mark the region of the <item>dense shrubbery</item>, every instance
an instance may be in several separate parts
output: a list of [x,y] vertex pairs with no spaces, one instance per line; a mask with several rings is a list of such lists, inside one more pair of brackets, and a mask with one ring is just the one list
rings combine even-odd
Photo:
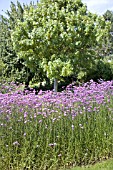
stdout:
[[[25,169],[41,170],[48,169],[60,169],[60,167],[64,167],[72,165],[84,165],[95,162],[95,161],[113,156],[113,87],[113,81],[104,82],[96,83],[91,81],[88,83],[86,83],[82,86],[77,87],[72,84],[67,86],[66,90],[59,93],[55,93],[51,91],[45,91],[47,92],[40,91],[36,96],[34,90],[31,94],[24,93],[20,90],[7,90],[7,93],[0,93],[0,153],[0,167],[3,169],[16,169],[20,170]],[[4,85],[4,92],[6,87]],[[2,88],[3,91],[3,85]]]
[[[58,88],[59,86],[58,91],[62,91],[62,86],[66,86],[65,87],[69,84],[73,82],[76,82],[76,84],[79,84],[90,81],[92,78],[95,82],[99,82],[98,81],[100,78],[106,81],[111,80],[113,80],[113,60],[111,56],[111,58],[109,57],[104,57],[104,59],[99,60],[95,61],[93,65],[88,69],[84,71],[78,72],[73,73],[73,75],[63,78],[62,77],[62,81],[60,81],[58,86]],[[53,89],[53,84],[50,84],[50,81],[46,81],[44,85],[38,86],[31,81],[32,87],[38,90],[42,89],[44,90],[48,90]],[[40,82],[39,82],[40,84],[42,83]]]
[[110,60],[105,58],[102,60],[102,59],[98,61],[95,61],[95,64],[90,68],[89,69],[86,74],[86,75],[82,77],[82,81],[85,82],[89,81],[91,79],[95,80],[93,81],[98,81],[100,78],[106,81],[108,80],[112,80],[113,78],[113,59]]

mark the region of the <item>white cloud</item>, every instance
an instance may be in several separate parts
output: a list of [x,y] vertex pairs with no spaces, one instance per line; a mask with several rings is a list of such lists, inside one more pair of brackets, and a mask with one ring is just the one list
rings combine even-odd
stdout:
[[110,8],[108,9],[111,11],[113,11],[113,6]]
[[103,5],[108,4],[109,0],[81,0],[86,3],[87,3],[88,6],[92,6]]
[[107,10],[113,9],[112,7],[113,5],[113,1],[111,0],[82,0],[82,2],[86,4],[88,8],[88,10],[94,13],[100,14],[104,14]]

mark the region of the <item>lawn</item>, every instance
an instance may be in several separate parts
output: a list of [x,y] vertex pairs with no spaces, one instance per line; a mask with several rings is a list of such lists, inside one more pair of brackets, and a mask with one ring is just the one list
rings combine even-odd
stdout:
[[109,159],[111,160],[107,160],[100,163],[96,163],[95,165],[83,167],[78,167],[70,169],[71,170],[113,170],[113,159]]

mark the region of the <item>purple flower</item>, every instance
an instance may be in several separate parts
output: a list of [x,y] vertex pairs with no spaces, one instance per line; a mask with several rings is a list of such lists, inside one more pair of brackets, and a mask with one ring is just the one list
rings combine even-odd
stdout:
[[25,136],[26,136],[26,133],[22,134]]
[[59,157],[63,156],[62,155],[61,152],[58,156]]
[[52,147],[58,145],[55,143],[51,143],[48,145]]
[[72,130],[74,130],[74,125],[72,124],[71,128],[72,126]]
[[24,118],[26,118],[28,114],[27,112],[24,112]]
[[19,145],[18,141],[16,141],[14,142],[13,143],[14,146],[19,146],[20,144]]

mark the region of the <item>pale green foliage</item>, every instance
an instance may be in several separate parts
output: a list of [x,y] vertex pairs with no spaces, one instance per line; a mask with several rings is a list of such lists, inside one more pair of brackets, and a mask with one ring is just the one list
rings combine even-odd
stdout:
[[100,55],[100,50],[103,45],[107,44],[107,39],[109,32],[109,23],[105,22],[104,18],[91,13],[87,11],[87,7],[79,0],[47,0],[43,0],[38,3],[36,8],[31,7],[29,11],[27,9],[24,14],[24,22],[19,21],[15,30],[12,34],[13,46],[17,53],[20,58],[24,58],[31,69],[35,69],[37,65],[42,68],[46,72],[48,77],[51,79],[55,78],[59,79],[66,76],[70,75],[76,71],[86,70],[90,67],[90,63],[97,57]]
[[[47,73],[47,76],[51,78],[51,80],[54,76],[55,75],[57,76],[54,78],[60,79],[60,76],[67,76],[71,74],[72,74],[73,69],[70,62],[71,61],[63,62],[61,59],[66,56],[62,56],[61,58],[55,59],[53,58],[56,58],[55,55],[52,55],[51,58],[51,62],[50,60],[47,64],[46,60],[43,60],[43,61],[41,65],[43,68],[44,66],[44,71],[48,72]],[[59,76],[59,72],[61,73]]]

